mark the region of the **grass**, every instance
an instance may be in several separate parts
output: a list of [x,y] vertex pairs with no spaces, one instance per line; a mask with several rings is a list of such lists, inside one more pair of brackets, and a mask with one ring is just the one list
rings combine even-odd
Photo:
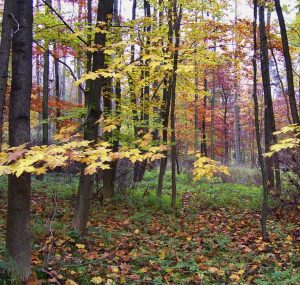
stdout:
[[[46,281],[47,277],[41,269],[46,270],[50,267],[60,274],[59,282],[64,285],[69,278],[81,285],[90,285],[92,277],[101,277],[104,284],[225,284],[256,284],[260,285],[273,284],[300,284],[299,264],[299,254],[296,241],[293,235],[298,226],[297,214],[289,209],[281,211],[273,210],[269,218],[268,227],[270,234],[270,242],[263,242],[260,238],[259,212],[261,197],[260,187],[228,183],[222,183],[218,178],[211,181],[193,182],[188,174],[179,174],[177,182],[178,198],[176,211],[170,208],[170,172],[166,173],[163,198],[156,198],[157,172],[152,171],[145,174],[145,179],[134,189],[128,189],[126,195],[119,195],[103,206],[94,197],[91,211],[87,237],[81,238],[70,229],[74,199],[77,190],[78,178],[51,174],[45,176],[43,181],[32,179],[33,197],[32,210],[34,214],[32,218],[33,253],[34,267],[40,278]],[[5,213],[6,179],[0,178],[1,201],[0,222],[0,269],[5,268],[4,255]],[[191,192],[192,196],[187,210],[182,212],[181,199],[184,192]],[[0,274],[0,285],[9,284],[7,279]],[[276,202],[271,201],[272,208],[276,206]]]

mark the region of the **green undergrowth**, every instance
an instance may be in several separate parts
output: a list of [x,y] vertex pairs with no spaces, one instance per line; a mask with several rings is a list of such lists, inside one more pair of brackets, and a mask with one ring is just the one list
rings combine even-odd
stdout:
[[[203,284],[253,284],[261,285],[276,284],[289,285],[300,284],[299,264],[299,255],[295,233],[298,226],[292,211],[270,213],[268,224],[270,235],[270,242],[263,242],[260,237],[259,211],[261,200],[261,187],[224,183],[218,178],[207,181],[194,182],[189,174],[184,173],[177,176],[177,187],[178,195],[176,210],[170,208],[171,178],[170,172],[166,173],[162,198],[156,198],[156,192],[158,172],[146,172],[143,182],[117,194],[111,202],[102,203],[96,192],[93,196],[87,234],[83,239],[71,229],[72,214],[78,183],[78,176],[70,176],[59,174],[46,174],[42,180],[32,179],[32,221],[31,226],[33,245],[34,270],[45,284],[55,284],[48,281],[46,271],[52,270],[59,273],[59,284],[75,284],[66,281],[71,280],[80,285],[90,285],[93,277],[101,277],[101,284],[127,284],[131,285],[174,284],[182,285]],[[0,224],[0,285],[12,284],[1,274],[5,268],[4,256],[5,218],[7,180],[1,177],[0,182],[1,201]],[[185,211],[182,207],[182,196],[187,192],[192,192]],[[276,206],[275,202],[271,200],[271,207]]]

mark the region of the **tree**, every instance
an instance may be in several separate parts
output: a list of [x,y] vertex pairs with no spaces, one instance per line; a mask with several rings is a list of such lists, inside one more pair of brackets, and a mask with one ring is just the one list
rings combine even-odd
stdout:
[[13,23],[13,19],[11,14],[12,10],[12,1],[8,0],[5,0],[4,5],[1,36],[0,53],[0,148],[2,142],[3,132],[2,134],[3,126],[3,117],[4,113],[5,97],[7,89],[8,68],[9,64],[11,44],[11,38]]
[[[84,134],[84,139],[97,142],[99,135],[99,126],[98,122],[101,115],[100,103],[103,95],[103,90],[107,81],[103,77],[99,77],[94,80],[90,81],[88,85],[90,89],[86,91],[86,104],[88,109],[88,113],[85,121]],[[82,168],[80,176],[80,180],[73,218],[73,229],[82,235],[85,234],[87,225],[90,202],[94,179],[94,175],[84,175],[84,169]],[[98,28],[104,30],[108,29],[108,25],[113,13],[113,1],[107,0],[98,0],[98,10],[97,14]],[[93,52],[93,64],[92,71],[95,72],[100,69],[106,67],[105,62],[105,55],[103,49]],[[100,32],[95,34],[94,45],[97,47],[105,47],[106,39],[106,33]]]
[[[10,99],[9,118],[9,142],[10,146],[18,146],[22,144],[30,142],[30,105],[32,81],[32,34],[33,12],[32,1],[28,0],[21,1],[19,0],[12,1],[12,14],[14,18],[12,45],[12,82]],[[31,271],[30,265],[31,261],[30,219],[30,173],[25,173],[18,177],[10,174],[8,184],[8,199],[7,222],[6,245],[8,254],[11,259],[11,272],[16,273],[18,278],[23,282],[27,281]]]
[[175,51],[173,57],[173,73],[169,83],[171,104],[170,107],[170,115],[171,137],[171,159],[172,181],[172,187],[171,204],[172,208],[176,206],[176,199],[177,195],[176,184],[176,161],[177,157],[176,144],[175,115],[176,92],[177,74],[176,74],[178,66],[179,56],[180,35],[180,31],[182,16],[182,6],[179,4],[177,7],[177,1],[174,1],[173,8],[173,20],[171,29],[174,34],[175,41],[174,45]]
[[282,43],[284,57],[286,69],[287,82],[288,88],[288,95],[291,112],[293,124],[300,124],[299,117],[297,109],[297,104],[295,96],[294,81],[293,70],[291,58],[289,48],[289,44],[287,34],[284,17],[282,11],[281,5],[280,4],[280,0],[274,0],[280,28]]
[[259,117],[259,105],[257,95],[257,9],[258,5],[257,0],[252,1],[254,5],[253,28],[253,69],[253,96],[254,108],[255,130],[257,147],[258,153],[258,157],[261,171],[263,186],[263,196],[262,209],[261,220],[262,236],[265,241],[267,238],[267,222],[268,200],[268,190],[267,179],[265,171],[265,164],[264,160],[263,155],[260,132]]
[[[265,12],[264,3],[259,6],[259,25],[260,35],[261,67],[261,72],[263,81],[264,101],[264,122],[265,144],[265,148],[266,152],[269,151],[270,147],[275,141],[273,133],[276,129],[275,128],[275,121],[274,116],[273,103],[271,93],[270,77],[269,68],[268,44],[265,21]],[[268,181],[268,185],[269,189],[274,189],[274,173],[273,169],[274,161],[272,158],[265,158],[265,169]]]

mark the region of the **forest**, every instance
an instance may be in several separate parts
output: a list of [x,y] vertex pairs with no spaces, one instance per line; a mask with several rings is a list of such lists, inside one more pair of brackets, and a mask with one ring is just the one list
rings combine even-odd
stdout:
[[0,0],[1,41],[0,46],[0,285],[85,285],[102,284],[109,285],[164,284],[169,285],[216,284],[300,285],[300,1],[294,0]]

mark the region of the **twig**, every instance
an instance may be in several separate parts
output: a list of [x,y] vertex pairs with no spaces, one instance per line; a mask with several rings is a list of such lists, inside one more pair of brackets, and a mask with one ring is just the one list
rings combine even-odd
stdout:
[[[56,57],[53,53],[43,46],[36,41],[34,39],[34,43],[40,47],[45,51],[48,51],[51,56],[57,61],[65,66],[66,66],[74,80],[77,81],[78,79],[75,75],[73,71],[69,65],[65,62]],[[85,92],[85,89],[81,86],[83,85],[79,84],[79,88],[84,92]]]
[[[48,6],[53,13],[57,16],[70,31],[74,34],[76,34],[76,32],[74,30],[63,18],[47,1],[43,0],[42,1],[43,3]],[[89,44],[81,37],[77,35],[76,37],[87,46],[89,46]]]
[[17,30],[12,32],[14,33],[14,34],[18,32],[20,29],[20,24],[19,23],[14,16],[13,13],[10,13],[10,15],[13,19],[14,21],[17,25]]

